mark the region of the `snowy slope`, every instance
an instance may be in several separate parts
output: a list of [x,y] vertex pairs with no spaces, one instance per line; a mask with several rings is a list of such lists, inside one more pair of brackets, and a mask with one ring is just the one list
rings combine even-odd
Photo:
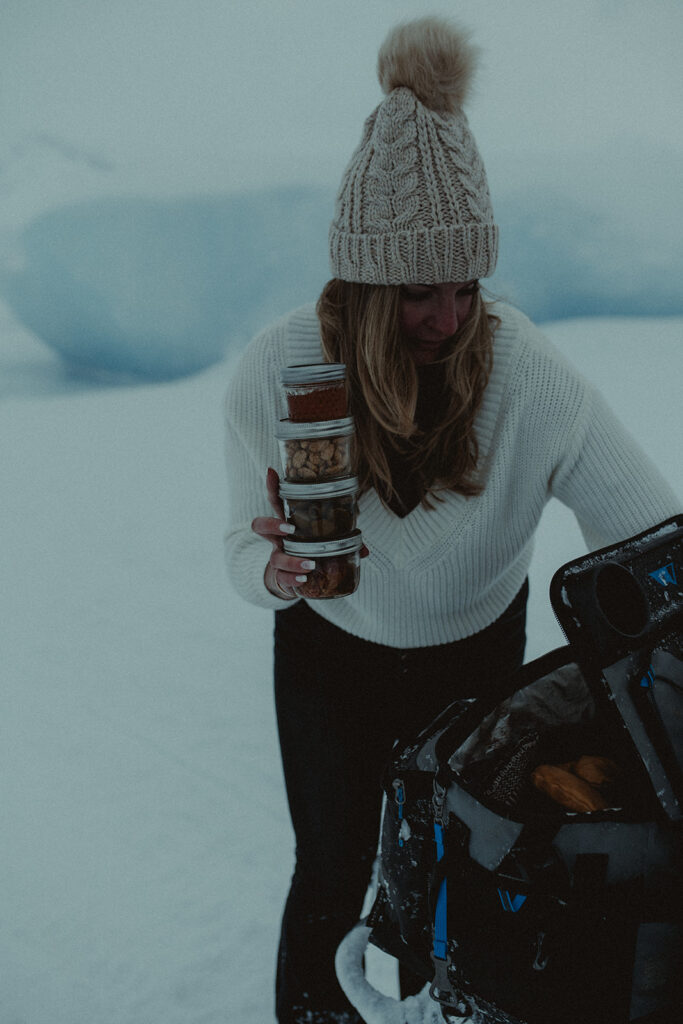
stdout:
[[[225,498],[220,403],[232,364],[225,362],[194,378],[156,386],[72,388],[51,355],[5,317],[0,374],[7,384],[0,407],[3,551],[2,555],[3,713],[0,717],[0,782],[3,813],[0,1019],[5,1024],[265,1024],[272,1019],[272,979],[280,909],[292,864],[292,841],[280,771],[270,691],[270,614],[250,607],[233,594],[224,576],[221,547]],[[682,320],[569,320],[549,327],[550,336],[605,389],[610,400],[683,494],[678,451],[682,422],[677,392]],[[553,504],[542,524],[532,578],[530,658],[563,642],[545,597],[549,576],[559,564],[582,551],[580,536],[566,510]]]

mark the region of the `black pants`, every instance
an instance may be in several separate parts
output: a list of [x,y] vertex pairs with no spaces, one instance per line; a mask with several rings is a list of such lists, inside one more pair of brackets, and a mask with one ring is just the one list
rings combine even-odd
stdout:
[[397,737],[412,736],[455,698],[489,693],[505,695],[509,675],[524,662],[527,582],[505,613],[487,629],[460,642],[424,648],[401,650],[360,640],[326,622],[303,601],[275,614],[275,696],[282,758],[290,811],[296,839],[296,865],[283,917],[276,986],[276,1007],[279,1024],[328,1023],[358,1024],[361,1020],[339,988],[333,966],[337,945],[359,919],[377,848],[382,797],[380,781]]

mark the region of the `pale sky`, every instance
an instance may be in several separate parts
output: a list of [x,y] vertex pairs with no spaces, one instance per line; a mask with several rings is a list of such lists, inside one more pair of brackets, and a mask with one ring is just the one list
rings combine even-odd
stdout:
[[[363,120],[382,97],[374,71],[377,49],[389,27],[399,19],[429,12],[450,14],[470,28],[483,53],[474,95],[466,110],[488,167],[505,157],[527,159],[533,151],[571,156],[609,145],[668,146],[683,154],[681,53],[683,49],[683,4],[678,0],[470,0],[426,4],[399,0],[243,0],[4,0],[0,5],[0,187],[0,222],[11,220],[10,208],[51,205],[79,193],[125,190],[157,194],[228,191],[289,182],[308,182],[335,188],[360,134]],[[72,175],[54,175],[54,161],[72,168]]]

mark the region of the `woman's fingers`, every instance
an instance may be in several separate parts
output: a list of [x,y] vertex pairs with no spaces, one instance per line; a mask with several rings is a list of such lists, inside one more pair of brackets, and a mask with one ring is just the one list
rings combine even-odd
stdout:
[[[276,592],[279,590],[294,597],[296,585],[305,581],[307,573],[315,568],[315,560],[308,558],[300,558],[285,554],[283,547],[283,537],[295,533],[295,527],[285,521],[284,507],[279,495],[279,476],[273,468],[268,468],[266,479],[267,494],[269,503],[276,514],[271,517],[263,516],[257,517],[252,521],[251,528],[259,536],[271,542],[272,548],[266,571],[266,586]],[[364,543],[359,553],[362,559],[370,553]]]
[[277,580],[280,585],[286,587],[292,587],[298,582],[303,582],[307,571],[312,570],[315,566],[315,560],[288,555],[282,550],[282,537],[293,532],[294,528],[281,520],[273,517],[258,517],[252,521],[252,529],[257,535],[271,542],[272,550],[269,562],[273,572],[277,574]]
[[263,516],[257,517],[252,521],[251,528],[258,536],[270,542],[272,547],[271,554],[266,567],[264,579],[267,589],[274,593],[287,599],[297,597],[294,588],[297,583],[305,582],[307,572],[315,568],[315,560],[288,555],[283,550],[283,537],[295,533],[295,527],[285,522],[284,507],[279,495],[279,476],[274,469],[268,468],[266,482],[268,500],[276,515],[272,517]]
[[271,541],[271,543],[277,543],[281,546],[282,537],[292,534],[296,528],[282,520],[274,517],[257,517],[252,522],[251,529],[260,536]]
[[281,596],[292,598],[296,596],[296,585],[306,582],[307,572],[315,568],[315,562],[311,559],[300,559],[287,555],[274,547],[266,569],[265,581],[268,588],[276,593],[280,592]]
[[304,573],[315,568],[315,560],[308,558],[301,558],[296,556],[288,555],[278,549],[274,549],[271,555],[270,562],[273,567],[278,573],[283,572],[291,574],[297,574]]
[[274,549],[271,555],[270,563],[277,575],[278,581],[282,584],[292,586],[296,583],[305,581],[306,573],[315,568],[315,560],[308,558],[303,559],[288,555]]

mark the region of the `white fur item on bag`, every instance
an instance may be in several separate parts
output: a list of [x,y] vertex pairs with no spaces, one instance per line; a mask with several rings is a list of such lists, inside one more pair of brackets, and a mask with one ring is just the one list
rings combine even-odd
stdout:
[[[410,996],[403,1000],[394,999],[381,993],[367,981],[363,968],[363,958],[367,947],[371,929],[360,921],[347,935],[338,948],[335,960],[335,966],[340,986],[349,1000],[367,1024],[445,1024],[440,1007],[429,995],[429,984],[425,985],[424,989],[416,996]],[[453,1024],[458,1021],[475,1023],[471,1017],[460,1018],[450,1017]]]

